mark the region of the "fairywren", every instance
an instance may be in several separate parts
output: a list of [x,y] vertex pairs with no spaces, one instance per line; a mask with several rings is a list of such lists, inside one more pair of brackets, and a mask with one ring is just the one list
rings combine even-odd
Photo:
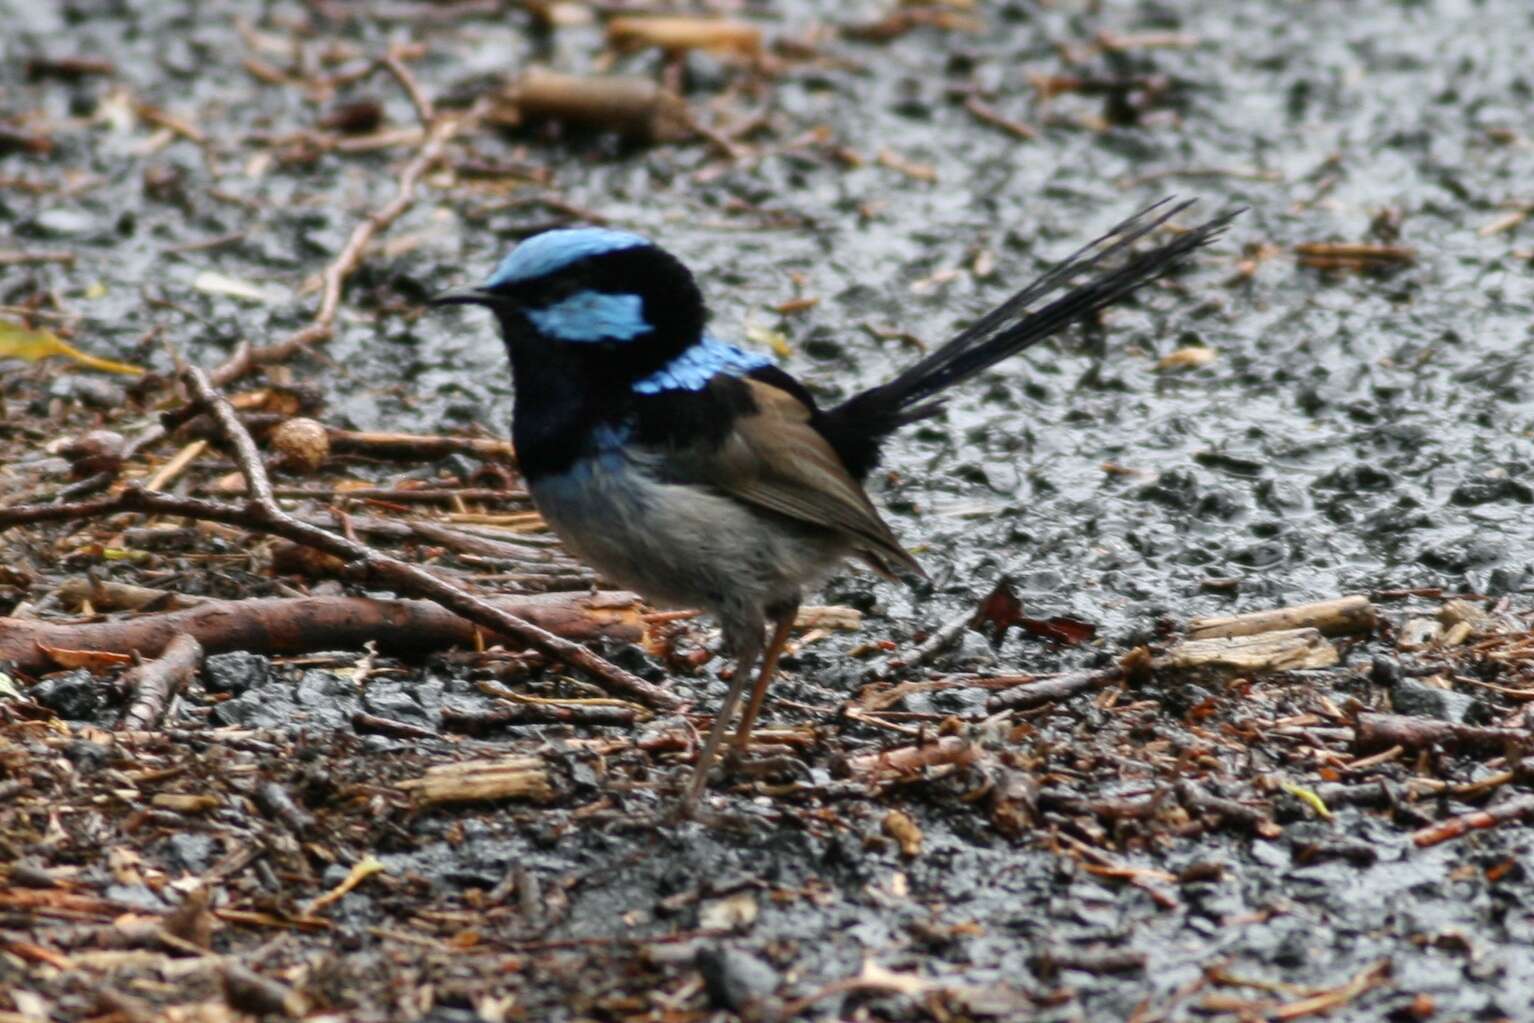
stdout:
[[695,804],[758,658],[761,667],[733,743],[742,754],[804,593],[850,555],[887,578],[923,574],[873,506],[861,483],[878,464],[882,444],[896,429],[938,413],[941,392],[1105,307],[1156,277],[1217,236],[1235,213],[1216,218],[1143,252],[1130,251],[1133,244],[1189,205],[1161,201],[1079,250],[953,338],[888,381],[829,408],[820,408],[808,390],[769,358],[718,340],[705,329],[705,303],[694,276],[680,261],[637,233],[590,227],[548,230],[515,245],[482,286],[439,295],[432,304],[475,304],[497,316],[516,382],[512,437],[533,503],[568,548],[613,583],[636,591],[655,604],[705,609],[721,622],[725,646],[737,659],[736,673],[689,783],[682,807]]

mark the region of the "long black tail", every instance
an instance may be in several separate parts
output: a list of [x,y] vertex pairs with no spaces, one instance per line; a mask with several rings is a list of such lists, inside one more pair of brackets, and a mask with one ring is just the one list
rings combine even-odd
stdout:
[[856,395],[824,413],[819,425],[855,475],[862,477],[877,464],[879,444],[893,430],[936,413],[943,403],[934,396],[1089,316],[1163,274],[1195,250],[1215,239],[1242,209],[1215,218],[1162,245],[1130,256],[1121,264],[1068,291],[1034,312],[1027,307],[1067,286],[1071,280],[1122,253],[1141,238],[1193,204],[1193,199],[1174,204],[1169,197],[1124,221],[1045,273],[964,331],[887,382]]

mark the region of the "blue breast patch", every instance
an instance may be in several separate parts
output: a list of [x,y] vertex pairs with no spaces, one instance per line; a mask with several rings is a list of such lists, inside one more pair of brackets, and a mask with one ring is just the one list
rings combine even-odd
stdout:
[[546,231],[524,240],[505,257],[484,285],[490,288],[527,281],[553,273],[585,258],[651,244],[646,238],[632,233],[602,228],[572,228]]
[[700,391],[714,375],[721,373],[739,375],[775,364],[771,358],[746,351],[706,335],[701,341],[686,349],[663,368],[635,382],[631,387],[635,393],[651,395],[670,390]]
[[556,339],[571,342],[627,341],[653,329],[644,316],[643,299],[638,295],[580,291],[550,306],[525,310],[527,317],[542,333]]

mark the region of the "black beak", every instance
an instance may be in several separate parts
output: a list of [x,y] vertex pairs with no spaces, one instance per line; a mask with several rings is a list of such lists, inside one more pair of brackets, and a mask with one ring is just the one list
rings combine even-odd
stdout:
[[487,289],[475,287],[442,292],[429,299],[428,304],[434,307],[450,305],[494,305],[500,297]]

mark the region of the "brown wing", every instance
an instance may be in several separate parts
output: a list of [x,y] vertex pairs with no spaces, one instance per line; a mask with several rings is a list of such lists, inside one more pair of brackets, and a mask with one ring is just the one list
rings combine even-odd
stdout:
[[740,416],[716,456],[718,469],[711,483],[744,501],[844,534],[875,570],[892,578],[895,567],[912,574],[925,575],[918,563],[905,551],[827,440],[810,423],[810,410],[791,394],[761,381],[745,380],[757,410]]

